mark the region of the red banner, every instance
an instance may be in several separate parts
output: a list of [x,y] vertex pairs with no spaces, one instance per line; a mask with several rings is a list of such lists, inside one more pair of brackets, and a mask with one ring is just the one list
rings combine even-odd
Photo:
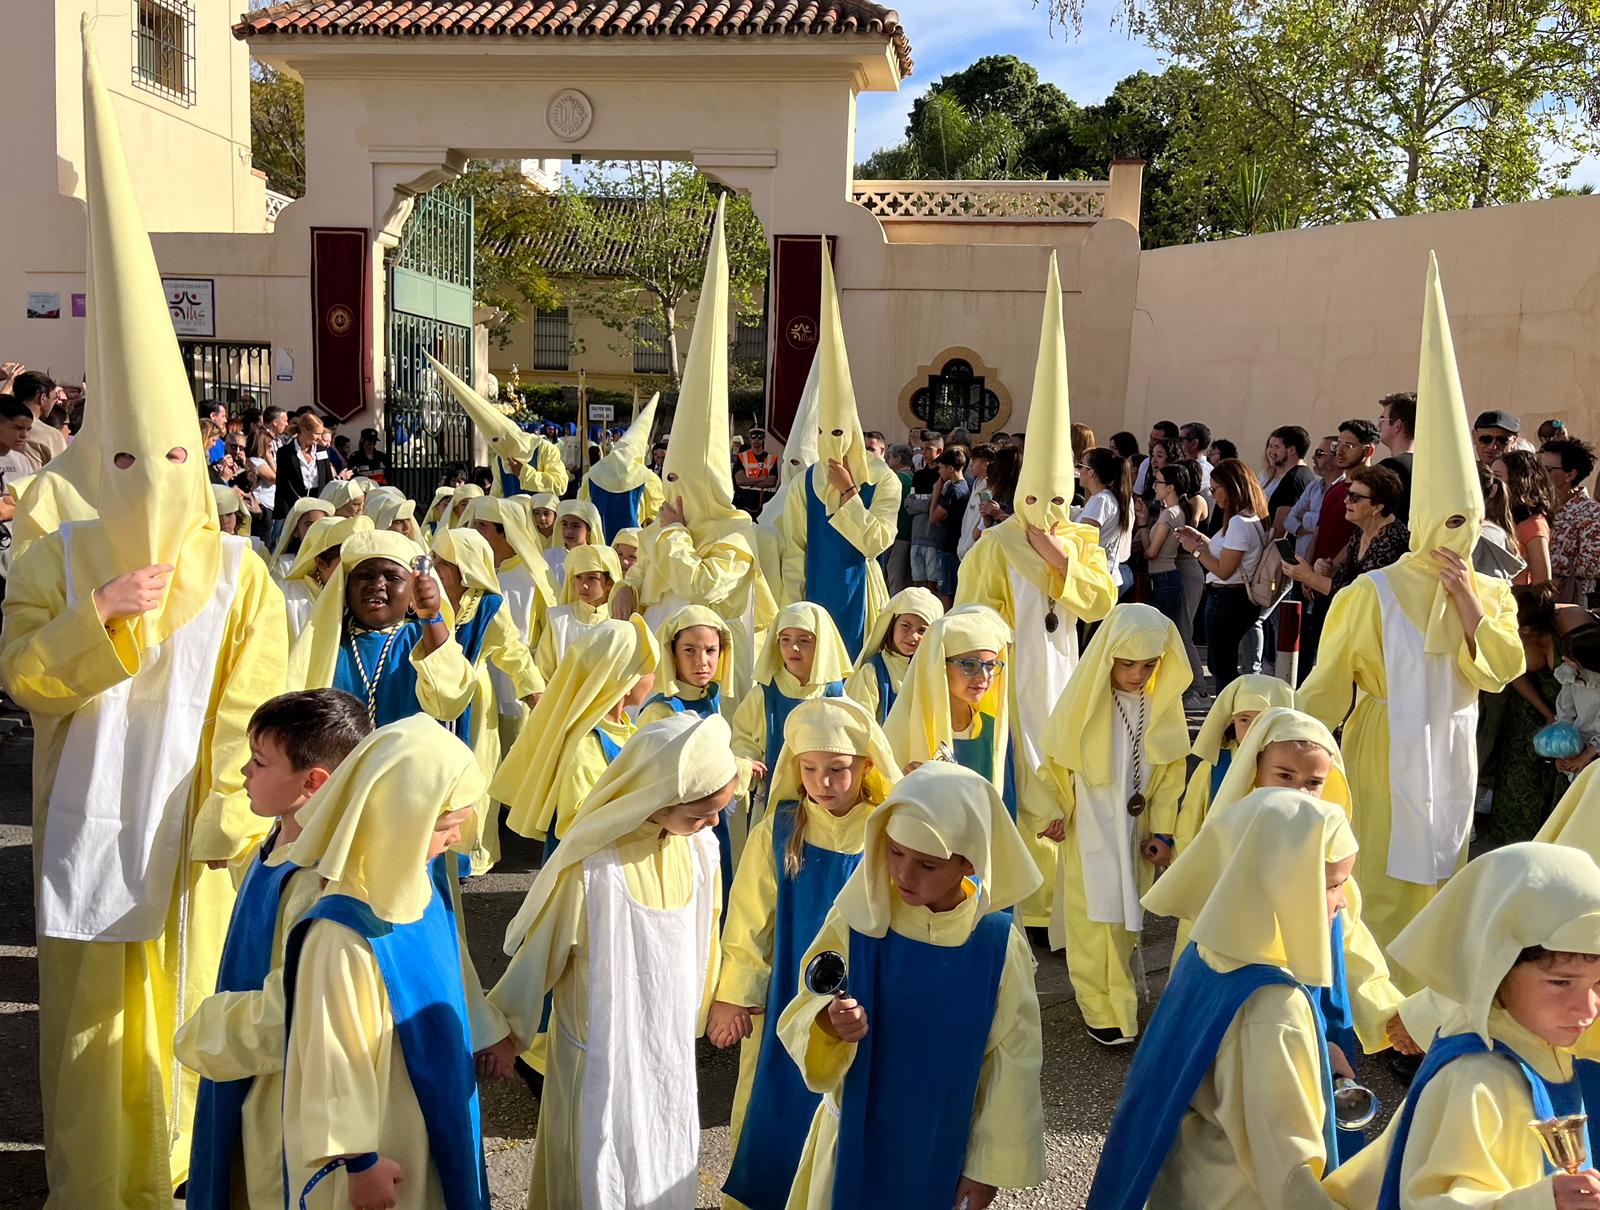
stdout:
[[[769,327],[773,350],[767,397],[767,423],[772,433],[786,443],[817,345],[821,281],[820,242],[823,237],[815,235],[779,235],[774,238],[771,273],[771,301]],[[837,266],[837,237],[828,236],[829,248]]]
[[312,228],[313,403],[321,410],[345,422],[364,410],[373,399],[370,240],[368,229]]

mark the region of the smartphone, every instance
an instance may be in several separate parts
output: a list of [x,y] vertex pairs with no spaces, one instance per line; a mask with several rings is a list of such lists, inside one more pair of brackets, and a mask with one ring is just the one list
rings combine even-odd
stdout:
[[1283,561],[1287,563],[1295,563],[1299,561],[1296,551],[1295,539],[1286,535],[1275,540],[1275,544]]
[[990,503],[993,499],[993,493],[986,489],[979,492],[978,496],[980,504],[985,504]]

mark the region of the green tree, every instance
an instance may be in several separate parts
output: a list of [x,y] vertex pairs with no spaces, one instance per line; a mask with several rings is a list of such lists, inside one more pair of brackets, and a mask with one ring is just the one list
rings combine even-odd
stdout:
[[471,161],[454,186],[472,197],[474,204],[474,303],[494,310],[495,316],[488,325],[490,336],[505,347],[512,327],[532,308],[560,306],[561,296],[544,264],[542,250],[561,220],[561,212],[549,193],[531,184],[514,161]]
[[930,93],[914,108],[906,142],[872,155],[856,172],[862,179],[927,179],[960,180],[1010,179],[1035,174],[1024,160],[1025,135],[1005,114],[995,111],[974,115],[948,93]]
[[270,189],[294,198],[305,194],[304,108],[303,87],[298,80],[280,73],[262,62],[252,60],[250,88],[252,155],[254,167],[264,172]]
[[991,55],[979,59],[966,69],[947,74],[931,85],[927,94],[914,102],[907,130],[908,139],[918,126],[922,111],[934,97],[947,97],[957,102],[966,113],[976,117],[992,114],[1002,115],[1024,135],[1070,119],[1080,108],[1056,85],[1041,82],[1034,67],[1012,55]]
[[580,310],[595,317],[619,336],[618,350],[632,350],[636,340],[636,320],[649,317],[662,335],[658,347],[666,352],[671,385],[680,382],[682,363],[680,348],[686,300],[700,289],[718,196],[728,193],[725,232],[729,262],[730,315],[760,313],[769,253],[762,228],[747,200],[722,188],[689,165],[654,160],[586,163],[581,173],[565,185],[559,215],[565,245],[578,251],[576,262],[590,261],[592,271],[575,274],[563,281],[563,294]]

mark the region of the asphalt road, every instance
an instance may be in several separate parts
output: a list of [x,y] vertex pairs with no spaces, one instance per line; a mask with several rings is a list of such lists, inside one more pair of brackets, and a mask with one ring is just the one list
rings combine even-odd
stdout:
[[[31,738],[24,726],[0,737],[0,1073],[0,1210],[42,1206],[45,1184],[36,1058],[38,1012],[32,902],[29,809]],[[1132,1048],[1107,1050],[1087,1038],[1073,1000],[1062,955],[1036,951],[1044,1044],[1043,1093],[1049,1178],[1044,1186],[1000,1194],[996,1207],[1082,1207],[1104,1135],[1132,1057]],[[482,1088],[485,1144],[496,1210],[523,1207],[531,1169],[539,1105],[519,1080]],[[469,941],[481,978],[491,985],[507,963],[500,946],[504,931],[532,878],[529,844],[507,832],[502,866],[468,884],[466,898]],[[702,1139],[700,1207],[715,1207],[729,1161],[727,1121],[738,1066],[735,1052],[717,1052],[702,1041],[700,1071]],[[1150,995],[1145,1016],[1164,985],[1171,954],[1173,923],[1152,919],[1142,949]],[[1380,1061],[1365,1060],[1360,1073],[1390,1107],[1401,1095]],[[0,729],[13,726],[18,716],[0,714]]]

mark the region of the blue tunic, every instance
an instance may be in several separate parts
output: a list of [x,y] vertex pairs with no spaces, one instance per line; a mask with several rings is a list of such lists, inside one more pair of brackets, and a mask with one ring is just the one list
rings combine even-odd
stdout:
[[985,915],[962,946],[939,946],[905,937],[890,929],[881,939],[850,932],[848,962],[849,994],[866,1009],[868,1024],[841,1090],[832,1210],[882,1210],[887,1207],[945,1210],[952,1206],[963,1171],[983,1059],[992,1026],[1012,923],[1010,912]]
[[[288,862],[271,868],[266,863],[278,834],[276,827],[252,860],[238,891],[223,948],[215,992],[260,991],[271,969],[273,945],[282,895],[291,875],[300,868]],[[236,1149],[240,1146],[243,1103],[252,1083],[251,1077],[227,1082],[200,1081],[195,1105],[187,1204],[200,1210],[226,1210],[231,1204],[232,1170]]]
[[[364,703],[368,702],[368,687],[356,665],[353,653],[358,652],[367,677],[377,676],[374,726],[383,726],[424,712],[417,698],[417,674],[410,661],[411,652],[423,636],[421,621],[407,620],[394,632],[347,630],[340,646],[332,688],[346,691]],[[384,658],[386,643],[389,654]]]
[[1087,1202],[1087,1210],[1139,1210],[1146,1205],[1149,1193],[1177,1138],[1180,1125],[1203,1078],[1214,1063],[1220,1043],[1244,1002],[1258,989],[1279,983],[1301,988],[1319,1021],[1318,1040],[1325,1112],[1324,1143],[1330,1171],[1337,1163],[1337,1145],[1333,1128],[1331,1075],[1316,996],[1281,968],[1254,963],[1223,974],[1208,967],[1191,942],[1180,957],[1139,1046],[1111,1124]]
[[[614,493],[598,487],[592,480],[587,484],[590,501],[599,514],[605,536],[613,536],[623,529],[639,527],[640,502],[645,488],[643,482],[626,493]],[[597,536],[596,541],[607,540]]]
[[[476,667],[481,655],[489,627],[504,604],[504,598],[498,594],[484,593],[479,598],[476,609],[470,618],[455,628],[455,637],[470,665]],[[471,744],[472,706],[470,702],[458,718],[448,724],[450,731],[465,743]]]
[[655,694],[646,702],[646,706],[661,703],[666,704],[675,715],[686,711],[694,713],[703,718],[720,712],[720,684],[713,680],[707,687],[705,695],[699,699],[686,699],[679,695],[668,696],[660,693]]
[[877,721],[882,727],[898,696],[894,688],[887,665],[881,652],[874,653],[868,664],[873,668],[877,679],[879,704],[877,714]]
[[[1575,1062],[1575,1078],[1566,1082],[1547,1081],[1512,1049],[1497,1040],[1490,1049],[1475,1032],[1434,1039],[1409,1089],[1395,1125],[1391,1150],[1387,1159],[1377,1210],[1401,1210],[1400,1190],[1403,1160],[1417,1103],[1430,1080],[1448,1063],[1469,1054],[1493,1053],[1518,1066],[1527,1081],[1536,1120],[1585,1112],[1586,1099],[1600,1100],[1600,1064],[1582,1060]],[[1600,1127],[1592,1114],[1588,1128],[1588,1151],[1593,1158]],[[1546,1157],[1543,1167],[1547,1176],[1555,1170]],[[1538,1143],[1531,1130],[1527,1137],[1530,1148]]]
[[[397,1040],[425,1124],[431,1159],[438,1173],[446,1210],[489,1210],[491,1202],[483,1154],[473,1051],[462,982],[457,933],[448,885],[453,855],[445,854],[429,871],[435,890],[421,919],[410,924],[393,924],[378,918],[364,902],[344,895],[324,895],[292,931],[285,963],[286,1039],[291,1028],[299,956],[311,923],[320,919],[342,925],[365,939],[376,959],[390,1005]],[[424,1180],[423,1173],[407,1173],[408,1180]]]
[[[784,728],[789,716],[802,699],[790,698],[781,691],[774,681],[764,684],[763,689],[765,711],[766,741],[764,760],[769,777],[775,768],[782,749]],[[844,690],[843,682],[836,680],[825,685],[821,696],[828,698],[842,697]]]
[[[832,526],[825,506],[817,491],[815,480],[820,465],[814,465],[807,470],[805,479],[807,514],[804,599],[822,606],[833,618],[852,660],[858,657],[864,642],[867,626],[868,558]],[[870,508],[875,492],[873,484],[861,484],[859,497],[863,506]]]
[[505,460],[496,455],[494,461],[494,468],[499,478],[502,496],[508,498],[523,494],[528,494],[521,484],[519,475],[511,471],[507,466]]
[[805,1139],[821,1098],[807,1089],[800,1072],[776,1035],[778,1018],[797,990],[801,976],[801,959],[819,932],[837,894],[862,859],[861,853],[842,853],[806,843],[800,872],[791,879],[784,871],[784,856],[800,805],[790,800],[778,805],[772,835],[772,856],[779,874],[774,912],[772,957],[765,1014],[761,1014],[758,1057],[738,1146],[723,1192],[752,1210],[783,1210],[797,1170]]
[[980,713],[976,716],[981,720],[979,734],[970,738],[955,738],[951,744],[956,763],[977,773],[993,783],[1001,778],[1003,772],[1002,801],[1014,822],[1017,816],[1016,780],[1012,760],[1012,746],[1008,738],[1006,761],[1003,771],[995,757],[995,737],[997,733],[997,721],[994,716]]
[[1224,747],[1220,750],[1218,759],[1212,769],[1209,785],[1210,791],[1210,801],[1214,802],[1223,781],[1230,767],[1234,752],[1233,748]]

